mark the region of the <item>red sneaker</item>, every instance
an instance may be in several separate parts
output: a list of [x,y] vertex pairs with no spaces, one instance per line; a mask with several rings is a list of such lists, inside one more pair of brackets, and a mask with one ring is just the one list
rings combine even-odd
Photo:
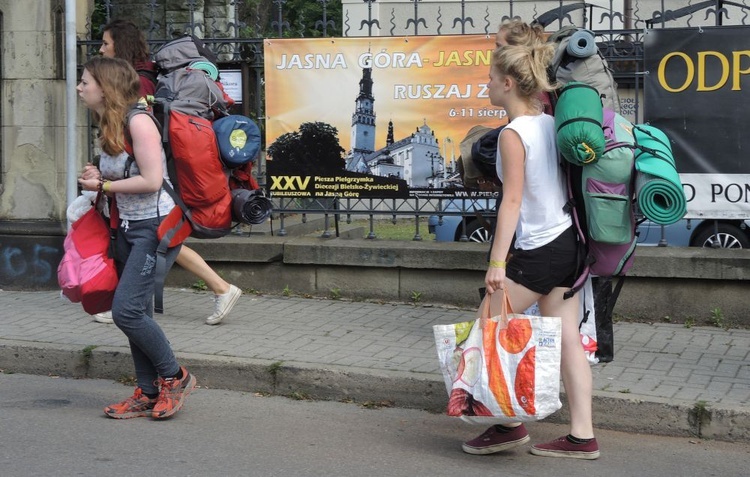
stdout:
[[163,419],[171,416],[182,408],[184,400],[194,388],[196,384],[196,380],[194,376],[187,371],[184,367],[180,367],[184,376],[180,379],[172,378],[159,378],[160,389],[160,393],[152,413],[152,417],[156,419]]
[[541,456],[571,458],[591,460],[597,459],[600,455],[597,441],[594,439],[583,444],[575,444],[571,442],[564,436],[548,443],[533,445],[530,452],[535,455]]
[[150,416],[157,401],[157,398],[149,398],[143,394],[141,387],[136,387],[133,395],[122,402],[108,406],[104,410],[105,414],[110,417],[117,419],[124,419]]
[[487,429],[484,433],[472,440],[465,442],[462,446],[463,451],[470,454],[479,455],[491,454],[514,448],[523,444],[530,440],[526,427],[522,424],[507,432],[499,432],[494,425]]

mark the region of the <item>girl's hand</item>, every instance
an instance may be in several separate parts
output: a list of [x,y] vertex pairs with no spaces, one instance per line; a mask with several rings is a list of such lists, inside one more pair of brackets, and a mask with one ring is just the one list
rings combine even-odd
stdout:
[[80,177],[78,181],[81,186],[83,190],[94,191],[98,191],[101,178],[101,172],[92,163],[87,163],[84,167]]
[[486,290],[488,294],[492,294],[497,290],[502,290],[505,288],[505,284],[506,272],[505,268],[495,267],[489,267],[486,274],[485,280]]

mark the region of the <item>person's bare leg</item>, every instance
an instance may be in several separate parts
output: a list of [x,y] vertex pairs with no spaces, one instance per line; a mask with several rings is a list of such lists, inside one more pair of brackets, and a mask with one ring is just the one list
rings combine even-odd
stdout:
[[206,324],[213,325],[217,325],[225,318],[235,305],[243,292],[237,287],[230,284],[221,278],[202,258],[197,252],[183,245],[176,261],[179,265],[203,280],[208,288],[214,292],[214,311],[210,316],[206,318]]
[[587,439],[594,437],[592,418],[592,404],[593,380],[590,366],[584,352],[580,337],[578,325],[580,312],[579,293],[564,301],[563,294],[569,289],[565,288],[555,288],[550,294],[540,299],[540,311],[543,316],[562,316],[562,340],[561,373],[570,413],[570,434],[578,438]]
[[213,291],[215,295],[221,295],[229,292],[230,284],[221,278],[205,261],[198,253],[183,244],[181,249],[176,259],[176,263],[186,270],[193,274],[203,281],[209,289]]

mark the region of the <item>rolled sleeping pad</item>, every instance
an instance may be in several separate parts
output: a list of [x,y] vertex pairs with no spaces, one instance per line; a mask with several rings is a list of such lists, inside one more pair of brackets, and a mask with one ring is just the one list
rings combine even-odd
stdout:
[[636,125],[633,130],[636,145],[635,156],[635,167],[637,172],[635,186],[640,210],[646,218],[659,225],[670,225],[681,219],[686,213],[686,199],[683,187],[676,169],[669,139],[661,130],[649,125]]
[[229,168],[235,168],[255,160],[261,146],[261,139],[259,127],[249,118],[241,115],[229,115],[213,122],[213,128],[216,135],[221,159],[225,166]]
[[555,123],[557,134],[557,143],[559,151],[565,159],[575,165],[585,165],[595,162],[603,155],[606,142],[602,126],[603,122],[603,107],[598,91],[591,86],[580,82],[570,82],[561,90],[555,110]]
[[272,213],[272,203],[264,194],[262,189],[253,190],[243,189],[235,189],[231,191],[232,199],[232,216],[234,221],[251,225],[255,225],[263,223]]
[[567,53],[571,56],[577,58],[587,58],[594,55],[597,52],[598,46],[596,45],[594,33],[589,30],[584,29],[580,29],[572,34],[566,49]]
[[213,81],[217,81],[219,73],[218,68],[214,64],[209,61],[205,60],[206,61],[200,60],[199,61],[195,61],[189,64],[189,68],[194,69],[198,69],[206,72]]

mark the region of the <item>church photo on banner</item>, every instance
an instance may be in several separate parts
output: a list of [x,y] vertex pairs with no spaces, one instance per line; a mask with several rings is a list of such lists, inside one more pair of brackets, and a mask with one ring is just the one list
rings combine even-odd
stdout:
[[495,128],[507,122],[504,110],[490,106],[487,87],[495,36],[467,35],[463,36],[425,36],[402,38],[271,39],[264,41],[266,113],[267,183],[273,197],[407,198],[411,196],[434,197],[466,194],[456,170],[460,142],[474,125]]

